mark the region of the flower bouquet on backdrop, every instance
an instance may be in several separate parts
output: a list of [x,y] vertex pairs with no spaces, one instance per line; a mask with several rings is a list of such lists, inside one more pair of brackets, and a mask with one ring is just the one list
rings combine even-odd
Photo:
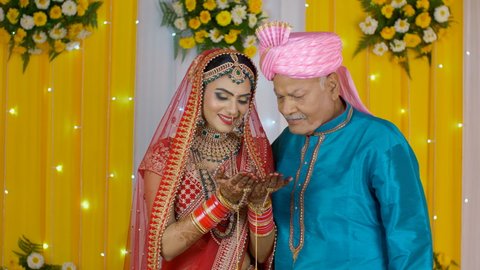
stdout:
[[375,55],[382,56],[387,53],[393,62],[400,64],[411,79],[409,64],[408,51],[412,51],[416,54],[416,58],[426,57],[431,65],[431,54],[433,45],[449,26],[451,22],[451,17],[448,0],[360,0],[362,6],[364,10],[368,15],[364,21],[359,24],[362,32],[363,36],[359,42],[354,54],[355,55],[365,49],[370,48]]
[[196,48],[197,53],[214,48],[233,48],[251,57],[255,55],[257,51],[256,46],[257,42],[255,31],[267,16],[262,10],[262,0],[176,0],[172,2],[160,1],[160,6],[163,14],[162,25],[166,25],[173,29],[174,53],[175,58],[181,54],[183,60],[187,52],[191,49]]
[[45,53],[49,55],[50,61],[66,50],[78,49],[80,44],[79,42],[91,34],[93,28],[97,27],[97,11],[103,2],[98,1],[83,0],[0,0],[0,43],[4,44],[8,44],[10,57],[14,53],[20,54],[22,58],[24,72],[28,65],[31,55]]
[[49,264],[45,263],[45,259],[41,253],[43,249],[43,246],[32,242],[23,235],[18,241],[18,245],[22,252],[13,251],[18,257],[18,261],[13,259],[10,260],[8,266],[0,266],[0,270],[30,270],[34,269],[51,270],[76,270],[75,264],[68,262],[61,265],[57,265]]
[[447,270],[454,269],[451,267],[459,268],[459,264],[455,261],[453,260],[445,254],[440,252],[434,252],[434,265],[433,270]]

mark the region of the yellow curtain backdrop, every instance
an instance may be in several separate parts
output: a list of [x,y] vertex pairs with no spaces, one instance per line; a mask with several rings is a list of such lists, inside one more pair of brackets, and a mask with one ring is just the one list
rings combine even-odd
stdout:
[[380,57],[365,51],[353,58],[353,53],[362,34],[358,25],[366,16],[358,0],[307,0],[306,17],[306,31],[334,31],[341,36],[344,46],[344,64],[351,72],[362,99],[374,115],[390,120],[399,127],[412,146],[419,162],[422,180],[428,203],[435,251],[444,253],[460,263],[461,212],[462,120],[462,77],[463,0],[450,1],[450,8],[455,22],[441,37],[434,49],[432,65],[425,59],[411,61],[411,81],[399,66],[389,61],[387,56]]
[[75,263],[79,269],[122,269],[125,255],[131,197],[133,166],[133,136],[136,24],[137,1],[124,1],[104,0],[98,15],[98,29],[82,43],[80,49],[63,54],[49,64],[47,56],[34,56],[23,75],[20,56],[14,55],[8,60],[8,52],[4,46],[0,51],[0,141],[0,261],[0,265],[8,265],[9,261],[17,258],[11,250],[19,250],[16,239],[24,235],[34,242],[44,244],[44,253],[47,263],[58,264],[70,261]]

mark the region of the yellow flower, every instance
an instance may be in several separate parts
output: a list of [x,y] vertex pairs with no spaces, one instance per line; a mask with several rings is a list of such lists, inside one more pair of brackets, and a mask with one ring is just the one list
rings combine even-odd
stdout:
[[416,25],[424,29],[428,27],[429,26],[431,22],[431,18],[428,12],[422,12],[421,14],[416,17],[415,22]]
[[9,0],[0,0],[0,4],[6,5],[7,4],[11,1]]
[[28,6],[29,2],[29,0],[20,0],[19,3],[20,7],[24,8],[24,7]]
[[415,10],[411,5],[407,4],[408,5],[405,5],[402,9],[404,13],[407,17],[411,17],[411,16],[415,15]]
[[13,53],[24,54],[26,52],[26,48],[22,46],[15,45],[12,50]]
[[430,5],[430,1],[428,0],[417,0],[416,5],[416,6],[418,9],[423,8],[424,10],[428,10]]
[[452,259],[447,255],[442,252],[443,253],[439,253],[438,260],[439,258],[439,263],[443,266],[449,266],[451,263]]
[[59,53],[65,50],[66,46],[61,40],[56,40],[54,44],[54,48],[55,52]]
[[388,40],[392,39],[396,32],[394,27],[393,26],[391,27],[384,27],[381,31],[380,33],[383,39]]
[[373,3],[377,5],[382,5],[387,1],[385,0],[372,0],[372,4]]
[[222,11],[216,15],[216,19],[217,23],[221,26],[226,26],[230,24],[231,22],[231,13],[227,11]]
[[235,42],[236,41],[238,36],[237,35],[230,32],[231,33],[229,33],[225,35],[224,36],[225,41],[227,44],[231,44]]
[[196,0],[186,0],[185,3],[185,4],[187,11],[191,12],[191,11],[195,10],[196,6]]
[[241,30],[231,29],[229,32],[229,34],[237,35],[241,33],[242,31]]
[[196,43],[204,43],[206,37],[208,37],[208,32],[205,31],[205,30],[202,30],[195,32],[195,39]]
[[446,33],[446,30],[443,28],[439,28],[437,34],[438,38],[444,37]]
[[22,43],[27,34],[25,30],[22,28],[18,28],[15,34],[14,39],[16,43]]
[[216,7],[216,1],[214,0],[208,0],[204,2],[203,5],[204,8],[211,11],[212,9],[213,11]]
[[42,50],[44,52],[48,52],[50,50],[50,46],[49,42],[44,42],[40,44],[35,45],[38,46],[36,47]]
[[390,19],[392,17],[394,9],[391,5],[387,4],[388,5],[383,6],[381,10],[381,13],[388,19]]
[[406,57],[402,56],[398,57],[400,56],[394,56],[393,61],[395,64],[402,63],[400,62],[405,62],[407,60]]
[[78,34],[82,31],[83,27],[84,26],[80,23],[76,23],[71,25],[70,25],[68,29],[68,35],[69,39],[75,39]]
[[248,10],[250,13],[257,14],[261,12],[262,10],[262,0],[248,0]]
[[78,16],[83,16],[88,8],[89,4],[88,0],[79,0],[77,4],[77,12]]
[[197,17],[190,19],[188,24],[191,29],[195,30],[199,28],[201,24],[200,19],[199,21],[198,17]]
[[211,19],[211,16],[209,11],[205,10],[204,10],[200,12],[200,20],[203,24],[207,24]]
[[413,48],[417,46],[421,41],[421,38],[416,34],[414,34],[406,33],[403,39],[405,42],[407,47]]
[[193,48],[196,44],[194,38],[190,36],[190,37],[181,38],[179,41],[179,45],[183,48],[185,49],[189,49]]
[[0,29],[0,42],[3,43],[8,43],[10,41],[11,37],[8,31],[6,31],[2,26]]
[[256,54],[257,50],[258,49],[254,46],[249,46],[244,49],[244,54],[250,57],[251,58]]
[[432,51],[433,47],[433,45],[431,44],[428,45],[421,48],[421,52],[424,54],[430,53]]
[[10,8],[7,13],[7,18],[10,22],[12,24],[16,24],[18,22],[19,12],[18,10],[14,8]]
[[37,12],[35,12],[33,16],[34,18],[34,22],[36,26],[43,26],[45,25],[47,21],[47,17],[45,13],[41,11]]
[[51,19],[57,19],[62,17],[62,10],[58,5],[54,5],[56,6],[53,6],[50,10],[49,14]]

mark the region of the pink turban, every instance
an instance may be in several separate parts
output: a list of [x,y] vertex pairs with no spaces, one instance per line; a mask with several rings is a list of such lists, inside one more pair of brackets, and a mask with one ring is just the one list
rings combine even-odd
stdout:
[[340,37],[334,33],[330,32],[295,32],[291,33],[291,27],[286,22],[270,22],[263,25],[257,29],[256,34],[259,40],[260,60],[260,68],[265,77],[269,80],[273,80],[275,74],[279,74],[287,76],[291,78],[302,79],[322,77],[326,76],[334,72],[338,74],[340,85],[340,95],[353,106],[359,110],[364,112],[369,113],[366,107],[362,104],[352,79],[347,69],[342,66],[342,43]]

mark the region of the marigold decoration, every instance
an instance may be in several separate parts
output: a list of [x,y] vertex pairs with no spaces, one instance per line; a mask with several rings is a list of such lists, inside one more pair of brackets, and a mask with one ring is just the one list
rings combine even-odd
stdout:
[[23,235],[18,241],[18,245],[22,252],[13,251],[18,257],[18,259],[14,259],[13,257],[9,260],[8,265],[5,267],[0,266],[0,270],[31,270],[35,269],[50,270],[76,270],[76,266],[71,262],[67,262],[60,265],[46,264],[45,259],[41,253],[43,249],[43,246],[32,242]]
[[51,61],[63,52],[77,48],[82,40],[91,34],[92,30],[97,27],[97,11],[103,2],[98,1],[83,0],[0,0],[0,43],[5,44],[9,46],[9,54],[17,53],[21,55],[23,62],[23,71],[27,68],[31,55],[41,54],[43,53],[48,54]]
[[214,48],[232,48],[244,53],[252,58],[257,52],[255,31],[267,16],[262,10],[262,0],[175,0],[172,2],[160,1],[160,5],[163,14],[162,25],[165,25],[173,29],[174,51],[175,59],[181,54],[183,59],[190,49],[196,48],[197,53]]
[[362,6],[364,10],[368,15],[359,26],[364,35],[359,42],[354,55],[366,49],[371,49],[375,55],[382,56],[388,52],[393,62],[401,65],[411,79],[409,64],[408,50],[416,53],[417,58],[426,57],[430,65],[431,59],[432,44],[437,41],[442,32],[449,27],[451,20],[451,15],[447,0],[360,0]]

